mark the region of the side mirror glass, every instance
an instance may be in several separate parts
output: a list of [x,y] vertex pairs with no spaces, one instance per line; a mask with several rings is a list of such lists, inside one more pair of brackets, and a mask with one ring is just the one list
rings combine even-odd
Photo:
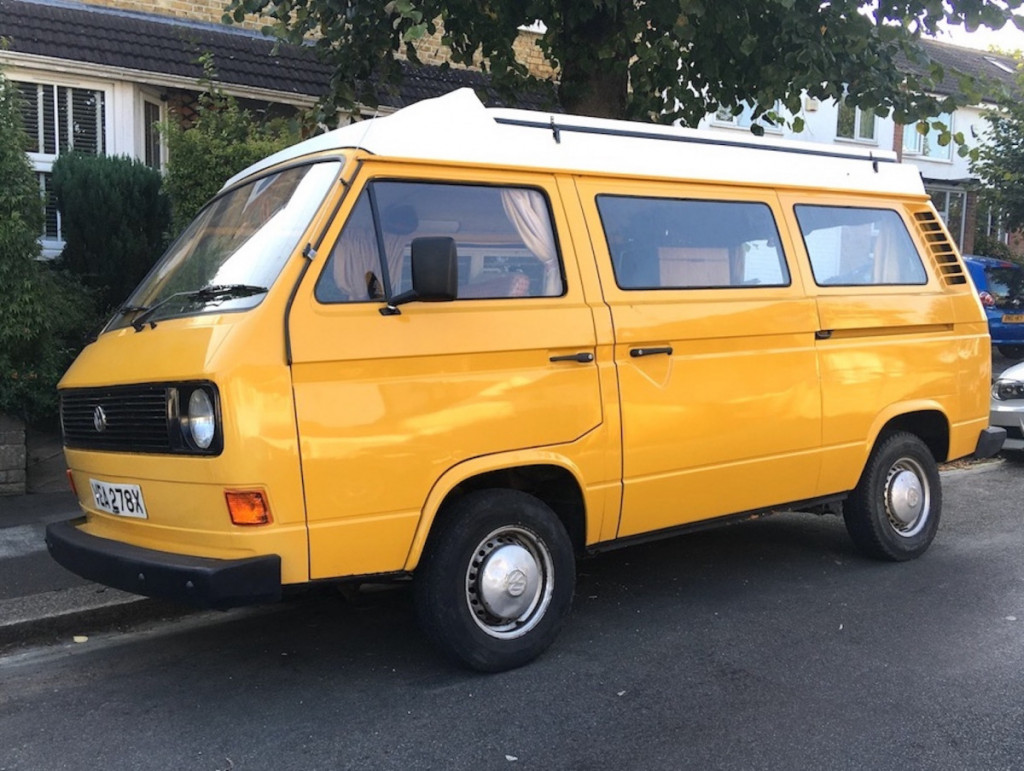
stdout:
[[421,237],[413,240],[411,246],[411,267],[412,289],[391,298],[385,308],[381,309],[381,314],[390,315],[398,313],[397,306],[412,301],[434,302],[454,300],[457,296],[458,288],[457,249],[454,239],[447,237]]

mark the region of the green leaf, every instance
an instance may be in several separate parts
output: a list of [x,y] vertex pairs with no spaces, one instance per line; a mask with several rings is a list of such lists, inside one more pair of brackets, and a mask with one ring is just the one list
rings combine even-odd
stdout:
[[426,24],[419,24],[409,27],[403,34],[403,39],[407,41],[413,41],[422,38],[426,32]]

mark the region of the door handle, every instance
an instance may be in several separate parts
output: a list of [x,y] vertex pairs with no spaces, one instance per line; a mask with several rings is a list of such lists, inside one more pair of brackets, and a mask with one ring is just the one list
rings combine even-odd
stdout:
[[672,355],[674,349],[670,346],[663,346],[665,347],[638,348],[630,349],[629,353],[631,357],[636,358],[659,354]]
[[549,359],[550,362],[558,362],[571,361],[581,363],[591,363],[594,359],[594,354],[587,352],[581,352],[581,353],[551,356]]
[[831,338],[832,334],[832,330],[819,330],[815,332],[815,339],[820,340],[826,340]]

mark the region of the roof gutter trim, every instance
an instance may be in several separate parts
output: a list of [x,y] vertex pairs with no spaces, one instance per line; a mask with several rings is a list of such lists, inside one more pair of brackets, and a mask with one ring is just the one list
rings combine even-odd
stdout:
[[[48,74],[54,72],[115,82],[128,81],[142,85],[197,91],[204,90],[202,79],[168,75],[151,71],[105,65],[16,52],[0,50],[0,63],[5,67],[40,70]],[[256,99],[287,104],[308,109],[317,103],[316,97],[296,93],[230,83],[222,81],[216,81],[218,87],[225,93],[237,98]]]

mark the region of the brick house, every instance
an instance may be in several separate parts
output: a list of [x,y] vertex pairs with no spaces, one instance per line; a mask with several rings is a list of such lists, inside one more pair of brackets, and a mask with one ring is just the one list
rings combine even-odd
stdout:
[[[914,127],[905,127],[895,123],[891,117],[881,118],[873,113],[830,101],[826,102],[805,98],[801,114],[805,122],[804,130],[798,133],[786,129],[767,127],[767,132],[799,140],[895,151],[902,162],[915,164],[920,170],[926,189],[962,252],[973,253],[976,232],[999,236],[998,224],[988,214],[978,210],[977,179],[971,175],[969,160],[958,156],[953,145],[940,146],[936,130],[922,136]],[[1016,87],[1017,63],[1013,58],[925,39],[923,43],[931,57],[942,64],[948,72],[956,70],[999,83],[1012,89]],[[986,110],[995,106],[994,99],[988,98],[980,104],[959,109],[955,113],[938,116],[954,133],[962,131],[970,147],[983,141],[987,124],[983,117]],[[747,109],[737,117],[724,112],[708,116],[700,126],[713,132],[749,130],[751,110]],[[950,74],[937,90],[937,95],[953,93],[957,90],[956,78]],[[1024,244],[1018,244],[1018,250],[1024,253]]]
[[[0,0],[0,64],[9,79],[17,84],[25,101],[25,119],[32,143],[29,154],[45,195],[52,165],[60,153],[70,148],[87,153],[133,156],[158,169],[166,160],[166,148],[156,126],[172,113],[185,114],[200,92],[203,73],[199,56],[211,53],[219,85],[251,109],[282,113],[313,107],[330,79],[330,69],[316,59],[311,49],[284,45],[274,52],[274,41],[258,33],[255,23],[231,27],[221,24],[222,0],[96,0],[86,3],[57,0]],[[481,71],[407,65],[406,75],[398,91],[378,89],[379,112],[383,113],[468,85],[494,104],[503,103]],[[62,247],[60,218],[53,200],[48,198],[43,246],[46,256],[56,256]],[[539,50],[526,32],[519,44],[523,60],[539,71],[545,66]],[[423,41],[422,59],[436,63],[445,56],[436,39]],[[541,106],[524,93],[515,106]]]

